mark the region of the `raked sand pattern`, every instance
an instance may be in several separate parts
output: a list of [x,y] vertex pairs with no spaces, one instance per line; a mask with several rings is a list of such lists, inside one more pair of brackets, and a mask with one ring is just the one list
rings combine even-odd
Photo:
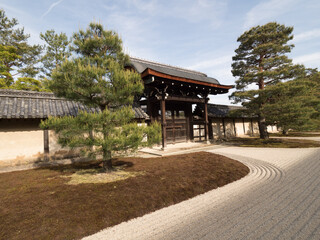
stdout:
[[298,149],[275,149],[226,147],[209,150],[215,153],[227,156],[245,163],[250,169],[250,173],[240,180],[183,202],[160,210],[104,230],[84,239],[119,239],[123,240],[128,239],[142,240],[158,239],[241,239],[320,239],[320,148]]

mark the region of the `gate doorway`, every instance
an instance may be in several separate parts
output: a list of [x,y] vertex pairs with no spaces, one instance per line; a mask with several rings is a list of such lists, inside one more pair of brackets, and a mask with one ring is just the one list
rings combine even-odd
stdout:
[[205,125],[203,124],[193,124],[193,135],[194,141],[204,141],[206,139],[205,132]]
[[166,124],[167,122],[166,130],[167,142],[170,143],[186,142],[187,140],[187,120],[186,115],[184,110],[166,110]]

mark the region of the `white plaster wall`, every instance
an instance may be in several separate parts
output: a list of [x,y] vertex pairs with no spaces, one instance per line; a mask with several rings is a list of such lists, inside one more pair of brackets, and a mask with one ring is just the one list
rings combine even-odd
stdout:
[[243,124],[243,120],[241,119],[235,119],[236,132],[237,136],[244,136],[245,134]]
[[257,120],[253,120],[253,130],[254,136],[258,136],[259,134],[259,128],[258,121]]
[[233,119],[225,119],[225,126],[226,136],[227,138],[235,136],[234,128]]
[[[41,120],[23,119],[17,120],[0,120],[0,167],[12,166],[17,165],[26,164],[44,160],[44,132],[39,126]],[[63,148],[57,143],[57,139],[53,131],[49,131],[49,146],[50,156],[52,156],[56,159],[61,159],[67,154],[69,154],[69,149]]]
[[23,159],[34,158],[36,159],[39,155],[43,153],[44,146],[43,143],[43,130],[27,130],[23,131],[19,130],[12,130],[10,131],[0,132],[0,160],[5,160],[14,159],[22,161]]
[[212,122],[212,128],[213,138],[215,139],[223,137],[223,124],[221,119],[213,119]]
[[[258,123],[257,119],[253,119],[251,125],[251,121],[250,119],[246,119],[238,118],[239,119],[235,119],[236,135],[237,136],[241,137],[246,136],[252,136],[252,129],[253,131],[253,136],[259,136],[259,130]],[[224,137],[223,127],[223,123],[222,119],[218,118],[214,119],[212,119],[212,129],[213,139]],[[233,119],[225,119],[226,138],[227,137],[231,137],[235,136],[234,133],[234,126]],[[268,126],[268,132],[278,132],[277,127],[275,126]],[[253,125],[253,130],[252,128]]]
[[[76,149],[72,150],[68,147],[63,148],[58,144],[55,132],[51,130],[49,132],[49,154],[45,159],[44,152],[44,131],[39,126],[41,120],[20,119],[18,120],[0,120],[0,167],[6,167],[27,164],[36,162],[53,161],[78,158],[79,151]],[[146,126],[146,123],[139,123],[138,126]],[[148,141],[145,137],[144,141]]]
[[250,119],[245,119],[244,121],[245,131],[245,135],[251,136],[252,134],[252,130],[251,123]]
[[57,151],[61,149],[61,147],[58,143],[57,141],[57,137],[54,131],[50,130],[49,131],[49,152],[53,152]]
[[267,127],[267,131],[270,133],[277,133],[278,131],[277,126],[273,125],[270,125]]

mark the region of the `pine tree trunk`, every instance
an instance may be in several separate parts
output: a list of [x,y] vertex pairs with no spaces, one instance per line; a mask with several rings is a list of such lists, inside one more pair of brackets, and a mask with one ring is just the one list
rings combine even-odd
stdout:
[[269,134],[268,136],[266,121],[264,117],[259,116],[258,124],[259,128],[260,138],[263,139],[269,139]]
[[105,169],[107,171],[113,170],[112,163],[111,152],[109,151],[104,151],[103,154],[103,158],[102,165],[103,169]]
[[[103,150],[103,160],[102,165],[103,163],[103,167],[106,171],[110,171],[113,170],[112,163],[112,158],[111,151],[104,149]],[[106,126],[104,124],[103,127],[103,133],[104,141],[107,141],[107,137],[108,133],[107,135],[105,128],[106,130]],[[106,107],[105,106],[100,109],[103,111],[104,111]]]

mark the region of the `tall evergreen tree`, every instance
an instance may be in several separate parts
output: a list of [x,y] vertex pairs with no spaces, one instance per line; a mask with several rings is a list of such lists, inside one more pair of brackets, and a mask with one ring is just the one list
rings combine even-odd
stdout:
[[[236,103],[241,102],[253,113],[259,116],[259,124],[260,138],[264,139],[268,138],[266,121],[265,116],[261,110],[264,104],[264,98],[260,97],[265,87],[269,85],[273,85],[282,81],[292,79],[301,73],[302,75],[304,68],[301,66],[296,66],[292,64],[292,60],[285,55],[295,46],[287,42],[293,38],[292,32],[294,27],[286,27],[275,22],[271,22],[262,26],[256,26],[245,32],[236,40],[240,43],[239,47],[235,50],[236,54],[233,58],[232,69],[233,76],[238,78],[236,81],[236,90],[230,97]],[[251,87],[258,84],[258,90],[248,90],[248,87]]]
[[10,88],[19,90],[36,91],[44,91],[48,92],[49,90],[45,87],[46,83],[45,85],[42,80],[38,80],[33,78],[27,77],[20,77],[22,78],[18,78],[10,87]]
[[[266,119],[268,124],[275,124],[282,129],[282,133],[286,134],[289,129],[300,131],[303,130],[310,130],[319,128],[316,123],[318,117],[316,116],[319,112],[319,108],[320,100],[319,96],[320,86],[313,81],[317,76],[313,74],[311,76],[307,76],[274,85],[267,86],[260,97],[263,98],[264,104],[261,110],[263,114],[268,117]],[[319,81],[319,74],[318,79]]]
[[[122,44],[121,40],[115,32],[105,30],[101,24],[91,23],[86,31],[81,30],[73,35],[72,48],[77,58],[63,62],[60,67],[54,70],[52,75],[52,79],[49,83],[50,89],[59,96],[69,99],[79,101],[89,106],[95,107],[101,110],[97,113],[81,113],[76,117],[54,118],[50,118],[41,125],[44,127],[48,127],[55,130],[59,135],[59,141],[64,145],[72,147],[80,146],[87,154],[94,157],[100,154],[103,156],[103,162],[106,169],[112,168],[112,153],[132,150],[136,150],[140,145],[152,144],[159,141],[160,133],[159,125],[155,125],[148,127],[144,126],[138,127],[136,123],[132,123],[133,117],[132,106],[134,98],[137,94],[141,94],[143,90],[143,84],[139,73],[124,69],[124,65],[129,58],[122,51]],[[147,140],[143,141],[146,135],[148,135]]]
[[42,55],[41,62],[43,64],[42,71],[47,78],[51,78],[52,71],[56,68],[62,64],[62,62],[69,58],[71,55],[69,48],[70,41],[68,39],[67,35],[64,33],[57,34],[54,30],[47,30],[44,34],[40,32],[40,38],[46,42],[45,49],[45,53],[43,57]]
[[23,77],[29,77],[34,78],[39,72],[39,67],[36,65],[39,61],[40,55],[42,51],[42,46],[38,45],[29,45],[28,42],[29,35],[24,33],[24,28],[17,28],[18,22],[15,18],[9,19],[5,14],[4,10],[0,9],[0,44],[2,49],[7,48],[6,52],[12,54],[14,48],[14,56],[12,55],[1,60],[1,64],[6,73],[3,76],[5,80],[1,80],[5,82],[8,88],[13,84],[14,77],[18,75],[18,76]]
[[8,63],[16,61],[16,60],[21,57],[17,54],[17,50],[16,48],[12,46],[8,46],[0,45],[0,88],[8,88],[13,84],[14,80],[12,74],[11,76],[12,67]]

